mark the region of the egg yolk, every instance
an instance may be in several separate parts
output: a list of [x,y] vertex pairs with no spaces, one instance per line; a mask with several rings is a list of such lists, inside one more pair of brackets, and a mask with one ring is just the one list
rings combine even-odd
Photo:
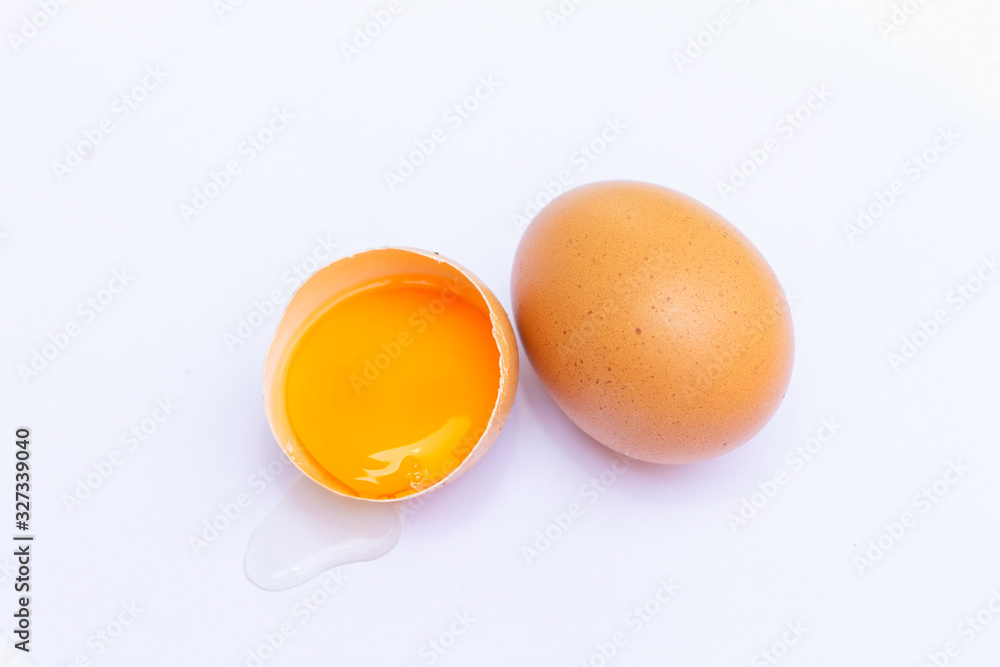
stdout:
[[397,498],[419,491],[444,478],[464,460],[485,431],[497,399],[500,382],[499,352],[485,304],[475,289],[436,277],[411,275],[371,285],[335,303],[309,325],[293,349],[286,379],[286,406],[292,428],[303,448],[327,471],[360,496],[367,498]]

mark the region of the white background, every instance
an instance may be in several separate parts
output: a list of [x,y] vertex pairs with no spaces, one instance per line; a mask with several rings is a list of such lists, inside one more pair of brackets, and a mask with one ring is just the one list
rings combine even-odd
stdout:
[[[949,664],[994,665],[1000,655],[1000,616],[967,642],[958,625],[984,607],[1000,584],[998,409],[1000,280],[989,282],[960,311],[948,295],[999,252],[996,76],[994,3],[930,3],[885,39],[878,28],[891,3],[715,2],[586,2],[553,28],[546,15],[558,2],[401,2],[402,11],[349,63],[341,49],[384,3],[245,3],[220,17],[210,0],[148,3],[70,2],[19,48],[0,43],[0,438],[0,479],[13,480],[14,428],[27,425],[33,432],[33,657],[41,665],[245,665],[264,635],[290,620],[296,631],[265,665],[426,665],[427,643],[447,631],[456,612],[471,615],[472,624],[435,665],[599,665],[598,645],[626,636],[610,665],[753,665],[793,622],[808,628],[781,665],[920,665],[953,640],[959,651]],[[282,593],[264,592],[247,581],[241,565],[250,534],[295,477],[288,471],[258,494],[250,476],[281,456],[262,416],[261,369],[275,314],[231,351],[225,340],[274,289],[288,296],[287,276],[327,238],[345,255],[371,246],[402,245],[436,250],[473,270],[509,305],[509,271],[520,233],[512,219],[564,168],[576,184],[621,177],[660,183],[693,196],[721,212],[761,248],[789,293],[796,329],[796,364],[788,395],[773,421],[750,443],[723,458],[682,468],[636,464],[592,504],[580,490],[615,461],[611,453],[578,431],[550,401],[524,357],[514,413],[488,456],[408,518],[399,547],[380,560],[342,568],[348,582],[303,624],[292,609],[317,583]],[[844,426],[738,531],[726,518],[777,471],[792,471],[785,454],[815,435],[824,418]],[[437,126],[447,130],[447,140],[394,192],[383,176]],[[781,146],[738,192],[723,200],[716,184],[770,136]],[[253,502],[208,548],[195,555],[188,540],[241,492]],[[230,159],[243,169],[206,209],[186,223],[179,209]],[[907,190],[870,229],[850,243],[844,228],[896,178]],[[52,166],[105,117],[115,128],[83,163],[59,180]],[[950,319],[910,362],[894,370],[887,357],[941,308]],[[736,17],[693,63],[679,70],[673,57],[726,7]],[[137,451],[127,452],[120,439],[167,397],[180,406]],[[267,124],[275,107],[295,118],[253,161],[239,154],[240,143]],[[904,175],[904,163],[931,145],[942,127],[960,137],[916,182]],[[83,503],[68,510],[64,498],[117,449],[125,460]],[[445,111],[475,91],[481,76],[500,86],[458,129],[444,121]],[[538,559],[523,551],[574,501],[585,511]],[[775,124],[806,101],[815,85],[834,94],[790,139]],[[168,75],[126,119],[112,105],[157,65]],[[612,118],[628,128],[581,172],[572,158]],[[80,330],[35,378],[18,370],[72,321]],[[906,511],[917,521],[869,568],[855,561]],[[969,470],[924,514],[912,499],[958,461]],[[135,278],[90,322],[77,307],[106,287],[117,269]],[[657,593],[662,579],[681,586],[677,596],[636,629],[626,616]],[[131,602],[143,609],[135,623],[98,656],[94,639]],[[40,10],[35,1],[9,0],[0,14],[4,36]],[[0,556],[0,630],[10,633],[11,558]]]

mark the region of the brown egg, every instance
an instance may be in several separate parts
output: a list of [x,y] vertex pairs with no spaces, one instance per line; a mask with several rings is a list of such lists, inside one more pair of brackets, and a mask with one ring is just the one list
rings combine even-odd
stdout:
[[525,350],[542,383],[562,410],[584,431],[611,449],[637,459],[660,463],[695,462],[723,454],[746,442],[771,419],[786,392],[793,363],[793,326],[783,290],[763,256],[735,227],[709,208],[678,192],[652,184],[618,181],[584,185],[559,196],[536,216],[519,243],[512,272],[512,300],[516,324]]

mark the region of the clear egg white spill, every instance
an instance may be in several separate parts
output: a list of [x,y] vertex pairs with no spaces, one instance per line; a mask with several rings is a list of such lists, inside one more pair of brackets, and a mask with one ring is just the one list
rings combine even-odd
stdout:
[[336,566],[375,559],[389,552],[399,541],[402,529],[402,520],[398,503],[374,503],[342,497],[328,491],[305,476],[293,483],[279,503],[261,522],[250,539],[244,565],[247,578],[261,588],[272,592],[296,587]]

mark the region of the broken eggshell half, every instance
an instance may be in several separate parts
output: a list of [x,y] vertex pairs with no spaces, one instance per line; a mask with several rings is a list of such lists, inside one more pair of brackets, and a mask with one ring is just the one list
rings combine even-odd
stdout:
[[[392,502],[423,495],[459,477],[480,459],[495,441],[513,405],[518,379],[518,350],[512,325],[504,309],[492,291],[477,277],[460,265],[435,253],[402,247],[382,247],[368,250],[337,260],[316,272],[301,285],[289,302],[280,320],[266,356],[264,368],[264,396],[265,412],[274,437],[294,465],[311,479],[333,493],[341,496],[375,502]],[[289,414],[287,384],[289,370],[297,344],[321,317],[346,299],[367,289],[406,276],[422,276],[429,281],[448,281],[468,304],[488,316],[499,357],[499,370],[495,401],[483,431],[467,454],[454,469],[440,471],[431,482],[394,497],[366,497],[325,468],[297,436]],[[395,419],[394,414],[385,414],[385,419]]]

